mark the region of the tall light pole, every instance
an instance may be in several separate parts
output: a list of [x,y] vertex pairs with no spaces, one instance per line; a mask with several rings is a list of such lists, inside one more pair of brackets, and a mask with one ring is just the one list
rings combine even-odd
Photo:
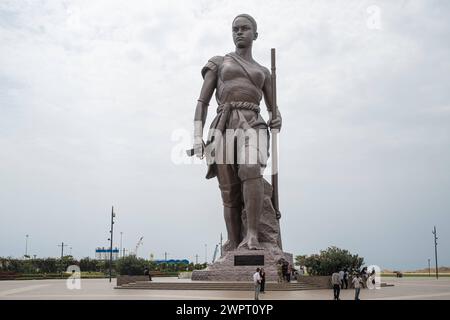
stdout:
[[28,256],[28,240],[29,236],[30,235],[26,234],[26,244],[25,253],[24,257],[27,258]]
[[435,252],[435,257],[436,273],[436,278],[437,280],[439,276],[438,273],[438,265],[437,248],[437,241],[438,237],[437,236],[436,228],[434,225],[434,230],[432,232],[434,236]]
[[428,259],[428,260],[428,264],[429,278],[431,275],[430,261],[430,259]]
[[69,247],[70,251],[69,255],[72,256],[72,247]]
[[115,215],[113,206],[112,207],[111,216],[111,220],[110,239],[110,250],[109,269],[109,282],[111,282],[112,276],[112,259],[113,241],[113,231],[114,219]]
[[123,258],[122,249],[122,238],[123,232],[120,232],[120,256],[121,254]]
[[64,242],[61,243],[63,244],[57,246],[61,247],[61,260],[63,259],[64,255],[64,247],[70,246],[66,244],[64,244]]
[[196,266],[198,263],[198,254],[195,255],[196,261]]
[[164,253],[165,257],[165,263],[167,263],[167,257],[168,253],[166,252]]

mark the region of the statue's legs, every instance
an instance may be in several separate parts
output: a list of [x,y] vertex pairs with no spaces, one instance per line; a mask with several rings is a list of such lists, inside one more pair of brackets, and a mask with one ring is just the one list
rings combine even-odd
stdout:
[[[226,223],[228,236],[228,240],[224,247],[227,250],[232,250],[238,247],[253,249],[260,249],[258,236],[260,217],[263,208],[264,194],[264,187],[261,168],[266,164],[266,158],[260,155],[258,142],[259,138],[256,135],[252,136],[244,136],[243,139],[234,139],[232,146],[235,152],[228,153],[229,149],[225,153],[225,158],[229,161],[224,164],[217,164],[217,176],[224,206],[224,215]],[[243,229],[241,213],[244,206],[246,213],[246,225]],[[267,136],[262,136],[263,140],[267,140]],[[242,235],[242,230],[246,230],[246,234]],[[267,145],[262,145],[264,151]]]
[[257,249],[261,249],[258,239],[258,235],[260,216],[263,207],[264,195],[264,186],[261,174],[261,168],[259,164],[254,164],[252,165],[247,164],[243,165],[239,165],[239,176],[242,182],[242,192],[245,210],[247,215],[247,234],[238,247],[243,247],[247,246],[250,250]]
[[224,215],[227,231],[228,239],[223,247],[224,251],[235,250],[241,241],[241,232],[242,222],[241,217],[243,202],[242,204],[241,187],[241,183],[237,174],[236,169],[233,164],[217,164],[217,176],[221,193],[224,209]]
[[223,250],[226,251],[230,251],[236,249],[241,240],[240,236],[241,232],[241,215],[242,207],[235,208],[237,207],[228,207],[224,206],[224,216],[226,224],[227,230],[228,239],[224,245]]

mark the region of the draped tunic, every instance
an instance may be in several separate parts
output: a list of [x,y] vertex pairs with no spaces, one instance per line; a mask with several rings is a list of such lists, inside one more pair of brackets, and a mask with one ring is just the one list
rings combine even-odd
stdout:
[[[257,160],[261,166],[265,166],[267,157],[269,156],[268,141],[269,137],[267,124],[260,114],[260,109],[259,105],[263,96],[263,87],[267,77],[270,77],[270,73],[267,69],[256,63],[246,61],[235,53],[230,53],[224,56],[216,56],[210,59],[201,71],[203,78],[209,70],[217,74],[217,80],[215,97],[218,105],[217,114],[211,124],[206,144],[207,148],[213,143],[225,142],[224,135],[224,131],[228,129],[238,129],[247,130],[251,128],[257,130],[264,130],[267,137],[266,147],[262,150],[257,146],[259,155]],[[208,168],[208,172],[205,178],[209,179],[216,176],[216,159],[213,151],[213,155],[206,153]],[[217,130],[222,133],[222,140],[216,138]]]

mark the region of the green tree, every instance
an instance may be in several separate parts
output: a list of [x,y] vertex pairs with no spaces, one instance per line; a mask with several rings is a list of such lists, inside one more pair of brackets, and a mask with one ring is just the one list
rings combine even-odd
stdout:
[[131,256],[124,257],[117,260],[116,264],[116,268],[117,272],[121,275],[143,275],[145,267],[149,267],[146,265],[148,265],[147,261],[141,258],[137,258],[137,257],[133,255],[129,255]]
[[301,256],[296,256],[295,260],[297,264],[305,266],[309,274],[314,275],[327,276],[335,272],[345,268],[351,273],[358,272],[364,263],[364,259],[357,255],[353,255],[347,250],[341,249],[333,246],[325,250],[320,251],[320,254],[315,254],[308,256],[305,255]]
[[295,263],[296,265],[305,266],[306,258],[307,260],[307,255],[300,255],[295,257]]

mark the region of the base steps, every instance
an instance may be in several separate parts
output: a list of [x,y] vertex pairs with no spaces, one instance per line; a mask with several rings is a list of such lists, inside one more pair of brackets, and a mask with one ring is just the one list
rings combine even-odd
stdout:
[[[231,291],[254,291],[254,284],[251,282],[199,282],[195,281],[189,282],[161,282],[137,281],[137,282],[125,284],[121,286],[116,287],[116,289],[127,289],[150,290],[205,290],[218,291],[222,290]],[[318,284],[304,282],[278,283],[268,282],[265,286],[265,291],[287,291],[310,290],[329,289]]]

